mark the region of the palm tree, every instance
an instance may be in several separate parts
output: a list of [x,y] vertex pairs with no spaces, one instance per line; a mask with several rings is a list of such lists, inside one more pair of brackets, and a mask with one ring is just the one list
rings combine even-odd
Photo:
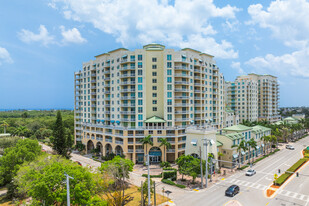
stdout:
[[[225,155],[221,152],[218,152],[217,155],[218,155],[218,159],[221,160],[221,157]],[[218,161],[219,171],[221,171],[221,163],[222,162]]]
[[2,126],[4,127],[4,133],[6,133],[6,128],[10,125],[5,121],[3,121],[1,125]]
[[166,150],[170,149],[172,146],[170,142],[168,142],[166,138],[161,138],[158,140],[162,143],[159,145],[159,147],[164,146],[164,162],[167,160],[165,159],[166,157]]
[[[270,139],[271,145],[276,144],[277,146],[277,137],[274,135],[270,135]],[[273,152],[272,145],[271,147],[271,152]]]
[[153,146],[153,142],[151,140],[151,135],[147,135],[149,136],[145,137],[141,140],[140,141],[144,147],[145,146],[146,146],[146,150],[145,154],[147,154],[147,150],[148,152],[147,147],[148,144],[152,146]]
[[244,140],[243,140],[237,145],[238,144],[232,145],[232,148],[236,148],[234,147],[238,148],[236,150],[239,154],[239,163],[238,167],[240,168],[241,160],[241,155],[242,157],[241,152],[243,149],[245,152],[246,149],[245,144],[246,144]]
[[27,130],[28,129],[24,126],[19,126],[16,130],[15,128],[14,134],[18,136],[25,136],[25,134]]
[[264,146],[263,150],[264,156],[266,152],[265,151],[266,147],[267,149],[267,145],[269,141],[270,137],[268,136],[262,136],[261,139],[263,142]]
[[[256,149],[257,145],[257,142],[253,139],[255,138],[251,138],[247,143],[248,145],[250,157],[249,155],[249,161],[250,163],[251,151],[250,153],[250,148],[255,149]],[[253,156],[253,163],[254,161],[254,154]]]

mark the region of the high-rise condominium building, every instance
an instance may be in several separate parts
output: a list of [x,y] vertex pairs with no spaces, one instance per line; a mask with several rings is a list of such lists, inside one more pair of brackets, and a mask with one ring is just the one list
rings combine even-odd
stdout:
[[[192,49],[186,48],[179,51],[168,49],[159,44],[149,44],[140,49],[132,51],[122,48],[118,49],[96,56],[95,60],[84,63],[81,70],[75,73],[75,139],[85,144],[88,151],[94,148],[99,148],[103,155],[111,153],[122,154],[136,162],[142,162],[144,158],[145,147],[140,142],[145,136],[152,135],[153,146],[148,145],[147,149],[151,156],[151,162],[157,162],[165,160],[174,161],[179,155],[184,154],[186,138],[185,128],[190,125],[200,126],[198,128],[213,126],[219,129],[223,126],[225,106],[224,101],[224,79],[217,66],[212,56]],[[172,144],[171,148],[165,151],[163,146],[160,147],[160,138],[166,138]]]
[[228,106],[238,114],[241,122],[244,120],[255,121],[261,120],[265,120],[273,122],[281,118],[278,114],[278,98],[279,100],[277,78],[271,75],[267,75],[247,74],[249,75],[238,76],[234,82],[225,82],[226,90],[226,99]]

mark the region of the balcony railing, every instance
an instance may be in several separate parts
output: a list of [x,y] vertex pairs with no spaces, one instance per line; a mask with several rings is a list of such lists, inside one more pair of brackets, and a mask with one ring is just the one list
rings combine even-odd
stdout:
[[105,142],[109,142],[112,143],[113,142],[112,139],[105,139]]

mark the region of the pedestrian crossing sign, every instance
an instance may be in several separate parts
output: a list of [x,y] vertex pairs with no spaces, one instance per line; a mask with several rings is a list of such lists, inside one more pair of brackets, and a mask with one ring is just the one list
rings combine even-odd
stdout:
[[278,176],[277,174],[274,174],[274,179],[277,180]]

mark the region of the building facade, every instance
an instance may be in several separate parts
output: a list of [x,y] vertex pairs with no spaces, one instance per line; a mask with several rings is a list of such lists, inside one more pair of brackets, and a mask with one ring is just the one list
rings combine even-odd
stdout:
[[[142,162],[146,151],[153,157],[152,162],[159,162],[163,159],[173,161],[185,152],[186,140],[186,127],[193,125],[202,128],[212,126],[217,129],[222,129],[224,121],[224,79],[212,56],[192,49],[186,48],[179,51],[168,49],[159,44],[149,44],[140,49],[132,51],[122,48],[118,49],[96,56],[94,60],[84,63],[81,70],[75,73],[75,140],[86,144],[87,152],[97,147],[103,155],[112,153],[124,155],[135,162]],[[154,145],[146,147],[141,144],[139,140],[151,134]],[[160,138],[166,138],[172,144],[171,148],[164,153],[164,147],[160,145]]]
[[279,89],[277,81],[277,78],[271,75],[267,75],[247,74],[249,75],[238,76],[234,82],[225,82],[226,90],[226,98],[227,104],[235,113],[239,115],[240,121],[241,122],[245,120],[251,121],[257,121],[266,120],[272,122],[280,120],[280,116],[278,112],[279,93]]

